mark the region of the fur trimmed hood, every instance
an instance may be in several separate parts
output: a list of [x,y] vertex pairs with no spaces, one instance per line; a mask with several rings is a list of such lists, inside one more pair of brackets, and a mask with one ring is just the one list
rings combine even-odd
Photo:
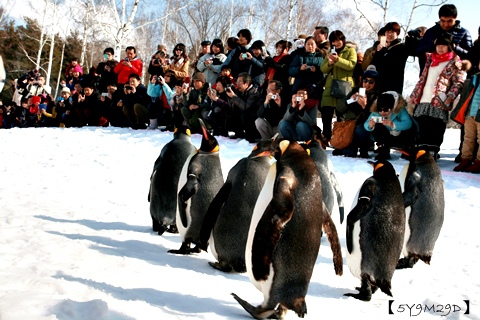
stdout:
[[[403,97],[403,96],[393,91],[388,91],[383,93],[382,94],[382,95],[389,94],[393,96],[395,101],[395,105],[393,109],[393,113],[397,114],[407,105],[406,101]],[[371,112],[378,112],[377,110],[378,106],[377,108],[378,97],[372,104],[372,105],[370,109]]]

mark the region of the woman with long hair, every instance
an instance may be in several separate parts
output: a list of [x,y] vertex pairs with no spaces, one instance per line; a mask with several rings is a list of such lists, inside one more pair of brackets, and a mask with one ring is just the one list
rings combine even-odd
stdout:
[[171,58],[171,62],[168,68],[168,70],[172,71],[177,79],[178,80],[184,80],[188,75],[188,70],[190,61],[186,53],[186,47],[183,43],[179,43],[175,45],[173,50],[173,54]]

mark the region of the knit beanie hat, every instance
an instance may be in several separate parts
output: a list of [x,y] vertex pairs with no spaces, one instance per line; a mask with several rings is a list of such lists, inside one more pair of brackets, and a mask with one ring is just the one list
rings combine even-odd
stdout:
[[369,65],[363,74],[362,78],[364,79],[366,78],[370,78],[375,80],[376,82],[379,77],[379,73],[376,71],[376,67],[373,65]]
[[76,65],[73,69],[72,67],[72,72],[79,72],[81,75],[83,72],[83,71],[80,65]]
[[206,82],[206,78],[204,74],[201,72],[197,72],[194,76],[192,80],[195,81],[202,81],[200,82],[204,83]]

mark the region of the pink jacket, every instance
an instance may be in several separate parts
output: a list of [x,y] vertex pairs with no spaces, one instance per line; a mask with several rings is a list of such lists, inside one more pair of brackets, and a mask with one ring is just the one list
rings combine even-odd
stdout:
[[[456,56],[449,61],[438,77],[433,93],[432,99],[430,103],[434,107],[449,111],[452,109],[455,98],[459,95],[466,77],[466,73],[462,68],[462,62],[458,56]],[[428,72],[432,61],[431,54],[427,52],[427,58],[425,66],[421,76],[410,96],[410,103],[415,104],[419,103],[422,96],[424,87],[428,76]],[[448,97],[450,100],[448,104],[445,103]]]

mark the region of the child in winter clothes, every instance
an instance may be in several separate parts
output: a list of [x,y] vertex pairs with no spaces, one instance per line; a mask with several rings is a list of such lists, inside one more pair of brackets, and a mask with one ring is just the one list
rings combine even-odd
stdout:
[[147,88],[147,93],[151,98],[151,102],[148,106],[148,111],[150,123],[146,130],[153,130],[158,128],[158,124],[167,126],[173,126],[172,115],[172,111],[169,102],[173,94],[172,90],[161,75],[153,75],[151,79],[150,83]]

